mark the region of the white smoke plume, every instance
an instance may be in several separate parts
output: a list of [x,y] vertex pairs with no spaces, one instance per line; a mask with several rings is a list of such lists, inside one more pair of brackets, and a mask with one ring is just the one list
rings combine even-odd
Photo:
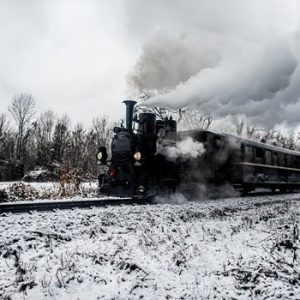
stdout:
[[175,193],[173,194],[162,196],[156,196],[154,200],[155,203],[160,204],[167,204],[165,203],[172,204],[176,204],[180,205],[185,203],[189,201],[188,200],[183,194],[179,193]]
[[284,122],[289,126],[294,126],[299,121],[300,103],[300,30],[300,3],[296,0],[291,0],[287,6],[284,0],[250,1],[242,0],[214,1],[201,0],[177,1],[153,1],[144,6],[137,1],[131,1],[130,12],[133,18],[138,10],[140,14],[139,25],[135,32],[141,39],[142,33],[146,35],[143,51],[128,78],[128,82],[132,92],[137,94],[146,91],[154,91],[156,95],[149,100],[149,105],[166,106],[173,108],[178,108],[190,105],[198,105],[203,114],[210,114],[215,118],[244,115],[253,122],[270,127]]
[[192,158],[197,158],[201,156],[205,151],[203,144],[196,141],[191,137],[186,137],[185,139],[176,143],[176,145],[172,146],[165,146],[160,149],[159,152],[164,155],[169,159],[172,160],[176,160],[174,159],[179,158],[184,161],[185,160]]

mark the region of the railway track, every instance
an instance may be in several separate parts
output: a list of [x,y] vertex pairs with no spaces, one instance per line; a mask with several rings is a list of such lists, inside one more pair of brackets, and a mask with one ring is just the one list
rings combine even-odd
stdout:
[[118,198],[111,198],[107,199],[80,200],[71,201],[73,200],[66,200],[62,201],[52,200],[51,202],[47,201],[34,202],[18,203],[0,203],[0,214],[5,213],[23,213],[33,211],[49,211],[57,209],[67,209],[80,208],[103,207],[108,206],[131,205],[141,205],[152,204],[152,201],[147,199],[141,199],[122,198],[124,199]]
[[[101,199],[73,200],[56,200],[48,201],[17,203],[19,202],[12,202],[0,203],[0,214],[5,213],[24,213],[34,211],[49,211],[57,209],[66,209],[83,208],[102,207],[109,206],[132,205],[162,204],[160,202],[156,203],[153,199],[143,199],[121,198],[103,198]],[[260,191],[258,192],[253,192],[246,194],[242,194],[240,198],[244,198],[248,197],[251,198],[263,196],[272,196],[288,194],[293,194],[296,192],[285,193],[265,191]],[[261,205],[272,204],[274,201],[270,200],[267,204],[264,200],[261,204],[257,203],[254,205]],[[211,198],[212,201],[219,198]],[[277,200],[274,202],[279,202]]]

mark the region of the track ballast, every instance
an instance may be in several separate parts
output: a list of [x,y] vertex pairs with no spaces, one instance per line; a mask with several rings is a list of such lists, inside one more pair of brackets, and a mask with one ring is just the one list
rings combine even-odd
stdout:
[[21,213],[33,211],[49,211],[57,209],[67,209],[80,208],[103,207],[107,206],[130,205],[144,205],[153,203],[148,199],[142,199],[120,198],[107,198],[109,199],[75,200],[66,200],[62,201],[56,200],[49,201],[31,202],[21,203],[13,202],[15,203],[9,202],[0,204],[0,213]]
[[[101,199],[96,199],[74,200],[57,200],[33,202],[10,202],[0,203],[0,214],[5,213],[24,213],[34,211],[52,211],[56,209],[64,209],[85,208],[126,205],[139,205],[158,204],[162,204],[155,201],[154,198],[144,199],[120,198],[103,198]],[[258,191],[240,195],[241,198],[253,198],[263,196],[272,196],[288,194],[294,194],[295,192],[286,193],[279,192]],[[274,201],[270,200],[270,205]],[[218,198],[213,198],[210,200],[218,199]],[[265,202],[260,205],[266,205]],[[260,204],[254,204],[259,206]]]

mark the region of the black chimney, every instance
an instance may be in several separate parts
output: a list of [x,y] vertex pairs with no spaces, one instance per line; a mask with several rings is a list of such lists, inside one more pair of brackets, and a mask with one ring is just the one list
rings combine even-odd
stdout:
[[133,114],[134,107],[137,102],[132,100],[126,100],[122,102],[126,105],[126,129],[130,130],[131,132],[132,128]]

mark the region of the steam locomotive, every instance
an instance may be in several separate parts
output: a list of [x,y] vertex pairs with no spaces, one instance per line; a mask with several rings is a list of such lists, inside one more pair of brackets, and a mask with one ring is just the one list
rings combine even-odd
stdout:
[[[142,198],[151,198],[157,195],[178,191],[190,195],[197,194],[200,186],[220,186],[227,184],[244,193],[254,190],[259,187],[282,191],[300,189],[300,153],[286,149],[225,134],[220,134],[205,130],[196,130],[177,132],[177,122],[170,117],[158,121],[154,113],[141,113],[133,118],[134,107],[137,102],[130,100],[126,100],[126,126],[114,127],[114,135],[111,146],[111,160],[108,160],[107,149],[102,146],[96,156],[101,164],[108,167],[107,172],[99,174],[99,190],[101,194],[123,197]],[[204,152],[196,157],[183,157],[179,155],[171,158],[166,155],[168,149],[176,148],[177,144],[189,137],[194,141],[203,145]]]

